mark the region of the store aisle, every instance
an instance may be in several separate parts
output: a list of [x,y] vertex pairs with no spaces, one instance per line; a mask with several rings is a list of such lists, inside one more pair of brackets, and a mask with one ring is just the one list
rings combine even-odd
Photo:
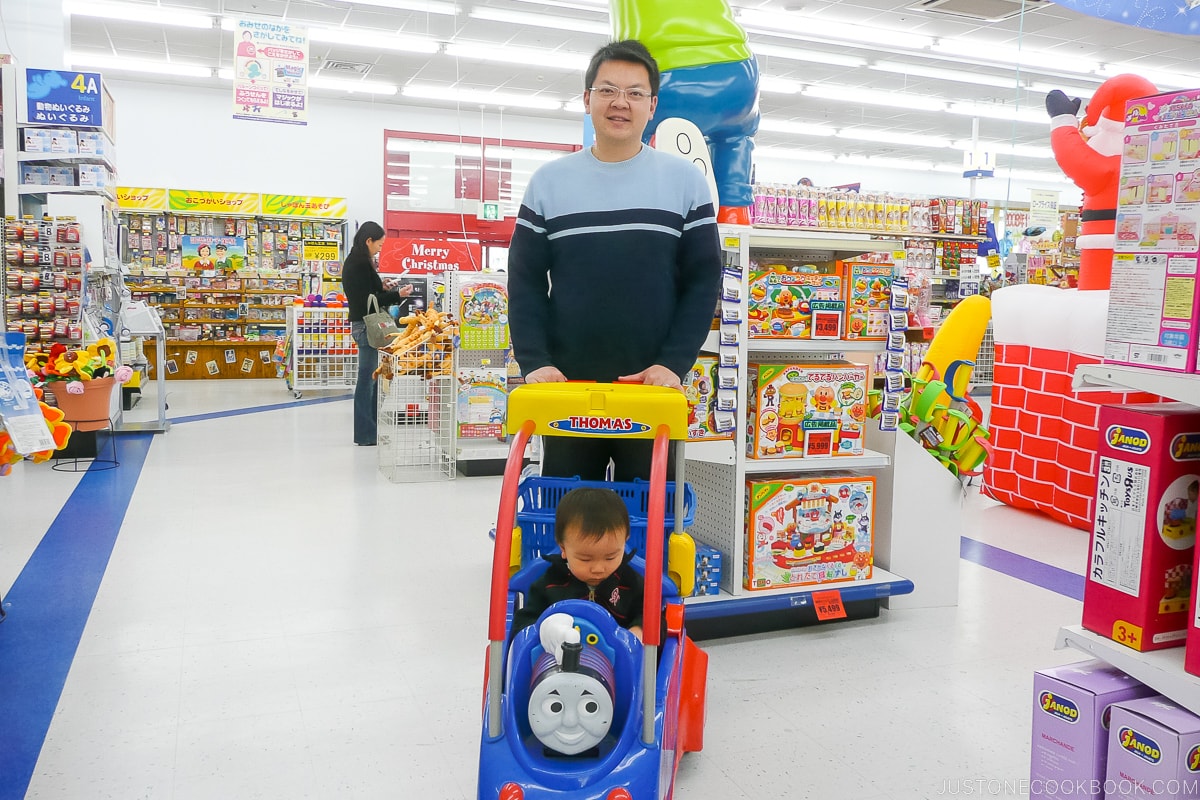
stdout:
[[[19,764],[10,747],[0,758],[0,798],[474,798],[490,542],[499,478],[391,485],[375,470],[375,450],[351,446],[349,401],[315,397],[293,404],[277,382],[232,382],[172,387],[171,416],[187,419],[153,440],[122,518],[114,501],[93,503],[94,519],[73,526],[82,547],[102,551],[101,522],[111,515],[120,530],[76,648],[55,629],[29,627],[39,614],[62,607],[57,594],[38,595],[48,608],[28,608],[20,590],[43,555],[37,546],[79,479],[24,464],[0,485],[0,587],[11,615],[0,628],[0,661],[8,659],[15,634],[58,637],[65,682],[55,686],[51,669],[9,673],[9,689],[29,679],[60,698],[42,733],[0,713],[0,741],[40,744],[37,762]],[[1069,585],[1086,558],[1087,535],[971,496],[964,553],[991,566],[963,560],[958,608],[886,613],[876,620],[705,642],[711,660],[705,750],[683,758],[677,796],[691,800],[742,798],[932,798],[964,792],[964,781],[992,786],[994,796],[1018,797],[1027,774],[1032,670],[1082,657],[1051,650],[1058,625],[1077,622],[1081,608]],[[63,589],[87,593],[75,571],[50,569]],[[28,794],[8,779],[22,767],[28,780]],[[284,407],[252,413],[206,415],[279,404]]]

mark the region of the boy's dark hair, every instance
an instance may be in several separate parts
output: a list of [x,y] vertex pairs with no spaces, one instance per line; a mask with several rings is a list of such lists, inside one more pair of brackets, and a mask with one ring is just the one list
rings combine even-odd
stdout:
[[555,539],[561,548],[565,532],[570,526],[589,539],[598,540],[610,532],[617,531],[627,538],[629,533],[629,515],[623,500],[613,491],[609,489],[583,487],[572,490],[564,495],[557,504],[555,523]]
[[585,92],[591,89],[596,79],[600,66],[607,61],[623,61],[642,65],[648,70],[651,94],[657,96],[659,92],[660,80],[660,72],[656,61],[645,46],[638,40],[630,39],[621,41],[608,43],[599,49],[593,56],[585,73]]

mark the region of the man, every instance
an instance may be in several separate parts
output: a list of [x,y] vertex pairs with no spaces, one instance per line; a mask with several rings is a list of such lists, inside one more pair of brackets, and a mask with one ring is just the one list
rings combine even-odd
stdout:
[[227,245],[219,243],[215,246],[216,254],[216,269],[222,274],[235,272],[233,260],[229,257]]
[[[528,383],[574,380],[633,381],[683,390],[680,378],[689,371],[710,328],[719,289],[721,261],[714,206],[703,175],[687,160],[642,146],[641,137],[656,108],[659,79],[658,65],[639,41],[629,40],[607,44],[594,55],[585,75],[585,108],[595,128],[595,145],[542,166],[531,178],[519,214],[509,253],[510,325],[515,355]],[[610,457],[614,463],[613,480],[648,478],[651,443],[645,440],[546,437],[541,473],[602,481]]]

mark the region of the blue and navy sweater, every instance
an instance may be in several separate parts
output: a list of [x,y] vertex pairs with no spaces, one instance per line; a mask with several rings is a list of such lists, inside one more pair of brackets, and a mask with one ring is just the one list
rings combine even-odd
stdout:
[[684,158],[644,147],[636,157],[615,164],[597,160],[587,148],[544,165],[531,177],[518,217],[509,252],[510,329],[516,358],[524,374],[549,365],[557,367],[568,379],[610,381],[659,363],[682,377],[690,370],[711,325],[720,283],[721,261],[714,207],[703,174]]

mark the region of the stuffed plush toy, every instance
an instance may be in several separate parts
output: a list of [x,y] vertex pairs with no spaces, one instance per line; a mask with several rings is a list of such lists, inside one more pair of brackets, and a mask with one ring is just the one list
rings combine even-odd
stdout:
[[1082,104],[1080,98],[1069,98],[1059,89],[1047,94],[1045,105],[1051,120],[1051,144],[1057,163],[1084,193],[1080,235],[1076,243],[1081,254],[1079,290],[1107,290],[1110,286],[1125,107],[1128,100],[1158,93],[1156,87],[1146,79],[1130,74],[1122,74],[1109,79],[1099,87],[1089,102],[1083,120],[1077,123],[1076,117]]

